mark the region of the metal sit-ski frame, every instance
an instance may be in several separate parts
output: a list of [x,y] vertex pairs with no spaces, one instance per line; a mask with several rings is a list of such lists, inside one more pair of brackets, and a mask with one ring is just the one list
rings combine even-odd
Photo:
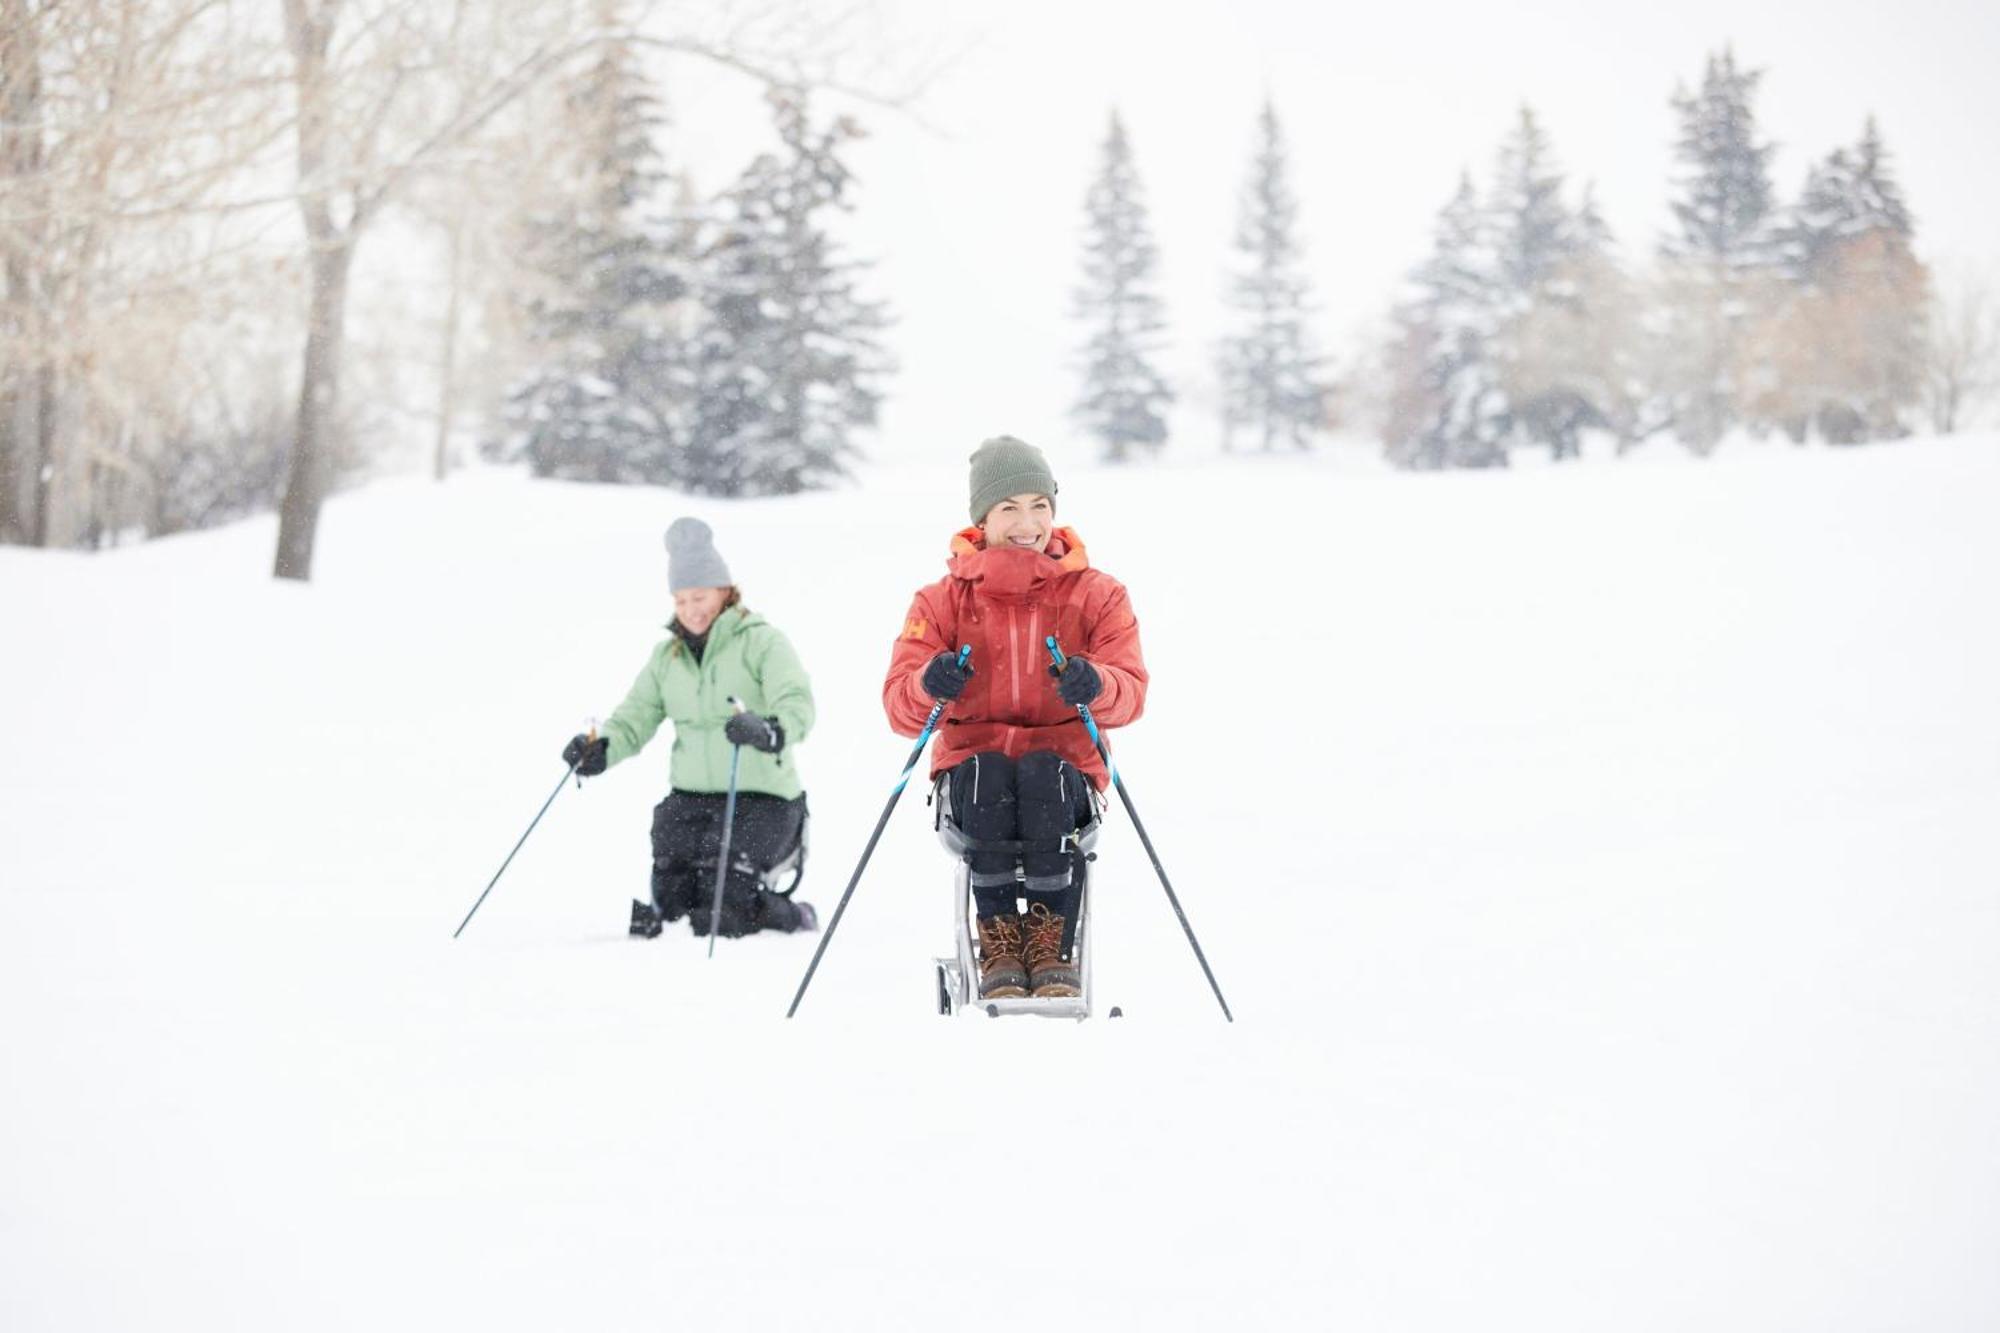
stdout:
[[[966,836],[952,815],[948,779],[940,778],[934,788],[935,826],[942,844],[956,859],[954,887],[954,956],[934,959],[938,1014],[983,1013],[993,1016],[1025,1014],[1081,1020],[1092,1015],[1092,953],[1089,935],[1089,866],[1096,858],[1093,850],[1101,827],[1101,798],[1093,794],[1091,818],[1084,826],[1055,841],[979,840]],[[1070,855],[1072,912],[1067,913],[1067,946],[1063,956],[1077,964],[1082,993],[1075,997],[979,999],[977,945],[971,878],[971,855],[980,851],[1013,853],[1059,851]],[[1017,859],[1014,871],[1017,883],[1025,878]]]

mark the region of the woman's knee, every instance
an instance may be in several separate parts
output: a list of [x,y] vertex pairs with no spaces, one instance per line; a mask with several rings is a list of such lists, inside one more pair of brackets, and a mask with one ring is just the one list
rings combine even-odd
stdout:
[[1070,787],[1076,779],[1076,770],[1054,751],[1041,750],[1025,754],[1018,762],[1015,786],[1019,797],[1022,801],[1059,802],[1067,799]]
[[1017,782],[1015,761],[1001,751],[979,752],[951,769],[953,806],[959,809],[990,809],[1013,802]]
[[676,791],[655,807],[650,839],[656,864],[705,859],[712,861],[718,848],[723,799],[717,796],[712,802],[701,796]]

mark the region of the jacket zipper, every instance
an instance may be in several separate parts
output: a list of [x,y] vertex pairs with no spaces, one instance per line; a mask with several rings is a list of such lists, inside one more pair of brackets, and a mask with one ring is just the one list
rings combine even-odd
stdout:
[[1021,695],[1018,608],[1010,605],[1008,610],[1010,651],[1012,657],[1010,679],[1013,716],[1019,717],[1022,704]]
[[1031,605],[1028,637],[1026,641],[1028,656],[1028,678],[1031,683],[1035,680],[1036,663],[1038,662],[1037,651],[1040,644],[1039,623],[1040,604]]

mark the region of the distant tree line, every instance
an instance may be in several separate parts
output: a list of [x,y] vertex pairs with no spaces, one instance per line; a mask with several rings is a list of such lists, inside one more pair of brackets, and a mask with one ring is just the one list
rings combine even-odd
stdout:
[[[664,483],[721,496],[821,487],[846,474],[882,400],[888,313],[834,233],[857,193],[845,156],[862,131],[851,116],[815,116],[829,91],[892,107],[912,97],[851,88],[838,77],[837,56],[882,45],[810,0],[713,0],[703,23],[657,0],[0,0],[0,543],[92,548],[278,510],[274,574],[309,578],[324,497],[369,464],[374,442],[431,428],[438,476],[475,441],[548,477]],[[1668,233],[1641,256],[1619,247],[1585,189],[1573,190],[1533,112],[1522,110],[1483,180],[1459,179],[1377,350],[1337,375],[1319,348],[1307,239],[1276,108],[1257,114],[1227,266],[1228,320],[1211,347],[1224,447],[1294,451],[1374,411],[1389,458],[1407,468],[1503,465],[1526,449],[1574,459],[1594,437],[1621,449],[1662,437],[1706,453],[1731,431],[1848,443],[1957,427],[1996,391],[2000,311],[1977,279],[1934,274],[1918,257],[1915,222],[1877,124],[1813,164],[1796,198],[1781,198],[1754,115],[1758,77],[1724,51],[1672,103],[1680,131]],[[1179,387],[1160,368],[1170,326],[1132,138],[1114,113],[1087,194],[1074,312],[1081,327],[1074,419],[1115,460],[1163,449]],[[668,155],[678,133],[649,74],[664,53],[732,70],[764,87],[775,145],[709,193]],[[373,336],[348,337],[357,310]]]
[[[1670,227],[1644,262],[1623,253],[1587,187],[1573,190],[1534,111],[1524,107],[1498,147],[1483,185],[1464,173],[1435,218],[1429,255],[1409,274],[1385,343],[1363,373],[1337,383],[1311,345],[1313,312],[1278,116],[1265,104],[1242,197],[1229,294],[1233,325],[1217,348],[1224,446],[1246,433],[1263,449],[1311,447],[1342,395],[1375,400],[1387,459],[1407,469],[1504,466],[1523,449],[1575,460],[1593,435],[1620,452],[1659,436],[1706,455],[1730,432],[1844,444],[1901,438],[1921,426],[1948,433],[2000,385],[2000,318],[1976,280],[1942,289],[1915,251],[1916,226],[1876,120],[1865,117],[1858,138],[1812,163],[1797,197],[1781,199],[1754,112],[1760,71],[1741,69],[1727,49],[1710,57],[1700,86],[1671,98],[1678,129]],[[1126,129],[1116,114],[1088,200],[1079,313],[1088,331],[1075,418],[1113,461],[1163,447],[1173,388],[1155,366],[1168,323],[1151,283],[1158,263]]]
[[500,457],[525,456],[536,475],[589,481],[658,483],[721,496],[792,493],[846,476],[856,430],[874,424],[888,360],[877,339],[887,321],[884,307],[861,293],[864,265],[844,257],[825,228],[824,214],[848,207],[851,179],[840,150],[862,132],[850,117],[815,126],[804,89],[779,86],[767,95],[782,148],[759,156],[714,200],[701,200],[660,161],[664,116],[630,49],[613,46],[573,80],[564,99],[564,189],[525,223],[524,250],[536,271],[528,310],[529,370],[507,406],[505,435],[489,448]]

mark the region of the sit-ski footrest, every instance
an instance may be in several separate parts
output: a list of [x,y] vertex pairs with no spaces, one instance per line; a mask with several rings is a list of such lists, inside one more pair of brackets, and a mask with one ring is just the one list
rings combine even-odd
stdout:
[[1081,996],[1036,998],[1032,996],[974,1001],[975,1006],[990,1016],[1030,1015],[1051,1018],[1083,1019],[1090,1016],[1089,1000]]

